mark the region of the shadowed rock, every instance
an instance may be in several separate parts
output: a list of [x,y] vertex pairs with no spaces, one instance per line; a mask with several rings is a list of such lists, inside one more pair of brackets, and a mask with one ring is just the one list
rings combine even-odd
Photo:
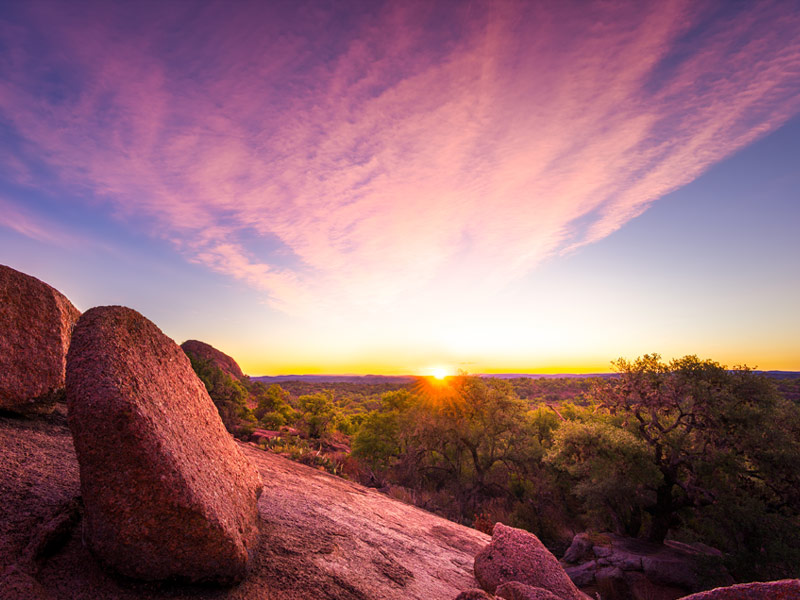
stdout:
[[800,579],[787,579],[778,581],[750,583],[718,588],[709,591],[701,592],[684,597],[679,600],[797,600],[800,596]]
[[454,600],[494,600],[494,596],[491,595],[481,589],[477,588],[462,591]]
[[208,344],[197,340],[186,340],[181,346],[184,352],[192,358],[205,360],[209,362],[237,380],[244,378],[244,374],[236,361],[231,357]]
[[67,298],[50,286],[33,277],[24,274],[6,266],[0,265],[0,409],[23,413],[42,413],[51,412],[56,401],[64,395],[65,361],[73,327],[80,314]]
[[15,565],[7,568],[0,574],[0,600],[54,600],[53,596],[48,593],[33,577]]
[[575,536],[563,559],[567,563],[581,563],[574,566],[568,566],[564,569],[577,586],[586,586],[596,584],[621,599],[627,596],[624,589],[636,590],[640,596],[646,593],[639,589],[645,585],[650,589],[667,589],[686,594],[702,589],[702,585],[726,586],[735,583],[723,565],[721,551],[700,543],[687,544],[669,540],[662,544],[621,536],[611,533],[598,534],[592,538],[584,532]]
[[523,530],[509,527],[497,522],[493,530],[491,543],[476,556],[474,566],[475,576],[482,588],[491,593],[495,593],[498,586],[504,583],[517,581],[533,587],[543,588],[566,600],[582,600],[586,597],[577,589],[557,560],[540,541],[536,536]]
[[497,587],[496,594],[497,598],[501,598],[505,600],[560,600],[560,598],[551,592],[542,588],[534,587],[518,582],[508,582]]
[[230,584],[243,578],[258,535],[257,498],[261,489],[261,478],[227,433],[205,387],[196,376],[185,353],[150,321],[129,308],[113,306],[90,309],[77,322],[67,361],[66,381],[68,417],[80,468],[81,491],[85,508],[84,538],[99,560],[125,576],[148,580],[175,579]]

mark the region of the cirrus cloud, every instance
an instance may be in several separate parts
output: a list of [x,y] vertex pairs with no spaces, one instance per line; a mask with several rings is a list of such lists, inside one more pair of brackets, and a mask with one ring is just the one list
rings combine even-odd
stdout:
[[[264,292],[272,305],[287,313],[387,307],[406,297],[424,295],[443,305],[474,291],[476,278],[490,288],[521,277],[545,259],[607,237],[662,196],[698,177],[704,170],[776,128],[800,110],[800,14],[781,2],[723,8],[719,4],[674,1],[657,3],[451,3],[355,4],[346,12],[312,3],[291,8],[251,4],[92,5],[34,4],[0,22],[6,54],[1,63],[0,116],[23,143],[17,166],[6,165],[21,185],[32,185],[24,161],[43,162],[61,186],[85,192],[77,195],[153,234],[171,240],[188,259],[239,279]],[[16,229],[40,235],[33,223]]]

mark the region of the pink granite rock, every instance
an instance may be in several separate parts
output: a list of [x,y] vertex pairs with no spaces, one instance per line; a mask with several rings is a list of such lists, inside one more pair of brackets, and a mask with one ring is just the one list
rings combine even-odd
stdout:
[[493,529],[492,542],[476,556],[474,566],[475,576],[482,588],[491,593],[495,593],[497,587],[504,583],[517,581],[533,587],[543,588],[566,600],[582,600],[586,597],[575,586],[558,561],[540,541],[536,536],[531,533],[497,523]]
[[114,306],[89,309],[77,322],[68,356],[66,380],[68,416],[80,468],[81,490],[85,509],[84,538],[100,561],[126,576],[149,580],[176,579],[230,584],[243,579],[258,536],[257,498],[261,490],[261,478],[226,431],[214,405],[183,351],[151,322],[130,308]]
[[52,411],[56,401],[63,396],[66,354],[69,346],[72,329],[80,314],[65,296],[50,286],[37,279],[6,266],[0,265],[0,409],[23,413],[43,413]]

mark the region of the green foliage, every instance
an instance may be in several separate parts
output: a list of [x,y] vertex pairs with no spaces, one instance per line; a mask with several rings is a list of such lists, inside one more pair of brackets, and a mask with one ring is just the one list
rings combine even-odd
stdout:
[[367,416],[365,413],[359,413],[347,415],[340,412],[336,417],[334,427],[335,430],[347,436],[353,436],[359,431]]
[[552,444],[554,433],[558,428],[561,423],[561,419],[556,411],[544,404],[539,404],[535,409],[528,411],[527,418],[530,423],[530,428],[531,432],[536,438],[542,447],[548,447]]
[[254,412],[261,426],[267,429],[278,429],[282,426],[294,422],[297,418],[297,414],[291,406],[289,393],[277,384],[273,384],[268,387],[257,381],[251,388],[251,392],[254,394],[257,406]]
[[642,520],[642,508],[653,502],[652,490],[660,484],[661,474],[650,459],[648,446],[628,431],[603,423],[584,423],[576,421],[568,421],[556,432],[554,442],[547,455],[546,462],[557,470],[566,473],[573,483],[569,490],[583,502],[584,512],[590,517],[591,525],[602,530],[611,529],[620,534],[638,535]]
[[[595,453],[567,452],[573,462],[564,468],[583,495],[592,488],[595,508],[606,505],[609,518],[614,516],[619,486],[623,486],[646,514],[647,531],[641,532],[654,541],[662,541],[668,533],[688,535],[691,531],[727,551],[741,573],[744,565],[758,565],[762,571],[772,568],[782,575],[797,575],[796,559],[800,546],[800,409],[793,403],[780,397],[771,381],[743,367],[731,371],[715,362],[688,356],[664,364],[658,355],[646,355],[633,361],[615,361],[620,378],[598,384],[593,394],[599,407],[609,412],[608,425],[635,438],[639,444],[635,459],[621,447],[618,465],[639,465],[623,481],[605,460],[599,460]],[[622,443],[624,439],[606,434],[595,442],[604,446]],[[661,477],[652,479],[639,463],[644,456]],[[627,442],[622,445],[630,451],[634,448]],[[566,428],[557,442],[569,433]],[[586,489],[580,485],[592,481]]]
[[364,419],[353,441],[352,451],[353,455],[364,460],[371,468],[378,470],[384,470],[390,467],[400,454],[400,416],[396,411],[384,412],[375,411],[368,414]]
[[298,410],[300,413],[300,418],[303,425],[310,438],[319,439],[326,432],[333,421],[336,413],[333,401],[333,393],[327,390],[326,391],[300,396],[297,401]]
[[[451,519],[489,529],[498,520],[533,531],[554,550],[562,550],[575,530],[598,529],[660,540],[668,533],[673,538],[707,543],[726,551],[726,563],[738,579],[800,576],[800,405],[796,398],[796,380],[781,381],[786,398],[777,393],[773,382],[743,367],[732,371],[716,363],[691,356],[665,363],[655,354],[615,363],[618,377],[598,379],[496,380],[462,376],[442,382],[419,381],[414,385],[288,382],[268,387],[258,382],[236,381],[199,362],[193,361],[229,429],[241,435],[256,425],[274,430],[288,424],[308,433],[309,440],[286,436],[263,442],[265,447],[307,464],[390,490],[395,495]],[[347,455],[348,437],[352,438],[352,457]]]
[[246,437],[251,433],[255,425],[255,418],[247,405],[249,393],[243,383],[235,379],[217,367],[209,360],[189,355],[192,367],[205,386],[212,400],[217,408],[224,425],[232,434]]

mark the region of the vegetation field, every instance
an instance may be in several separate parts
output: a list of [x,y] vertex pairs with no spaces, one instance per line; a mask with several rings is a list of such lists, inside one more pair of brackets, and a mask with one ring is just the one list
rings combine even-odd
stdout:
[[730,370],[712,361],[689,356],[665,364],[658,355],[646,355],[633,361],[617,360],[615,378],[498,379],[463,375],[444,379],[419,378],[409,383],[289,382],[268,385],[258,381],[234,379],[207,362],[193,359],[193,366],[206,385],[228,429],[241,439],[255,441],[263,448],[380,489],[394,497],[487,532],[497,520],[533,531],[557,554],[565,549],[574,534],[580,531],[611,532],[661,542],[666,538],[702,542],[723,550],[728,568],[738,581],[800,576],[800,378],[774,378],[745,368]]

